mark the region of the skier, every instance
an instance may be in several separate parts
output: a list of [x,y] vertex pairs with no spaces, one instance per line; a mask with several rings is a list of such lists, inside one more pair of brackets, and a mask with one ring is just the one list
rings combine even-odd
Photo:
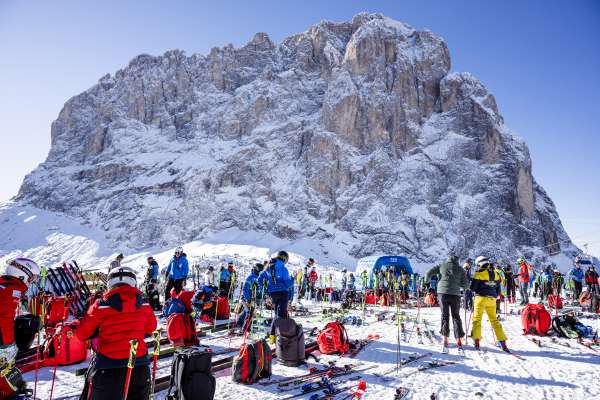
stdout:
[[33,284],[37,279],[40,273],[40,268],[34,261],[27,258],[18,257],[6,261],[6,265],[0,278],[0,371],[3,371],[0,381],[0,387],[4,387],[4,376],[11,371],[13,365],[18,351],[14,339],[14,322],[17,311],[20,307],[20,303],[27,291],[29,286]]
[[319,276],[316,270],[314,259],[310,258],[309,261],[308,265],[310,266],[309,283],[309,288],[310,298],[314,300],[315,296],[316,284],[319,279]]
[[[466,310],[473,311],[473,292],[467,287],[464,291],[464,307]],[[466,275],[469,282],[471,281],[472,277],[472,259],[468,258],[465,262],[463,266]]]
[[193,316],[200,318],[204,315],[208,316],[210,319],[214,319],[216,315],[216,305],[214,299],[216,292],[216,287],[212,286],[204,285],[199,288],[196,292],[192,298],[191,302],[193,311]]
[[228,262],[227,271],[229,274],[229,279],[228,288],[227,290],[229,299],[232,300],[236,286],[237,280],[237,271],[235,271],[234,266],[232,261]]
[[520,305],[524,306],[529,303],[528,291],[530,283],[530,277],[529,270],[528,266],[525,261],[521,256],[517,261],[519,268],[519,272],[516,276],[519,282],[519,289],[521,300]]
[[409,298],[409,280],[408,273],[404,271],[399,275],[398,280],[399,299],[401,303],[405,303],[408,298]]
[[165,273],[168,279],[165,290],[165,301],[170,298],[171,289],[175,288],[175,292],[179,294],[183,288],[189,272],[189,267],[187,257],[182,248],[183,247],[177,247],[174,255],[167,267]]
[[480,346],[481,332],[481,325],[484,311],[486,313],[494,331],[496,339],[504,351],[509,351],[506,342],[506,337],[502,327],[496,316],[496,299],[500,293],[500,277],[489,261],[488,257],[480,256],[475,261],[478,269],[473,276],[471,284],[471,289],[475,294],[473,320],[471,336],[474,340],[476,349],[479,350]]
[[[130,340],[135,339],[139,342],[135,356],[135,366],[131,372],[131,376],[127,400],[148,400],[150,375],[147,347],[144,338],[156,330],[157,322],[151,307],[142,299],[142,294],[136,287],[136,276],[133,269],[126,267],[112,269],[108,276],[108,290],[102,298],[95,301],[73,333],[83,342],[97,336],[96,355],[88,370],[83,392],[80,399],[103,400],[124,398],[124,385],[129,355],[131,351]],[[88,390],[92,391],[88,397]]]
[[569,280],[573,285],[573,300],[578,301],[581,295],[584,278],[584,274],[579,263],[575,263],[574,267],[570,270],[568,274]]
[[152,256],[147,258],[148,267],[147,268],[145,282],[145,289],[147,298],[150,305],[154,311],[161,311],[161,306],[159,297],[158,284],[159,266]]
[[215,287],[216,289],[215,278],[214,268],[211,264],[207,269],[204,274],[204,284],[208,286]]
[[599,290],[598,289],[598,278],[599,276],[595,269],[594,265],[590,264],[587,271],[585,273],[585,281],[588,288],[588,293],[593,294],[598,294]]
[[348,282],[347,289],[351,291],[354,291],[355,289],[355,278],[353,273],[350,273],[348,278]]
[[552,288],[554,293],[560,297],[562,288],[564,284],[564,278],[563,276],[558,269],[554,269],[553,274]]
[[361,283],[362,289],[364,292],[367,288],[368,282],[368,275],[366,270],[363,270],[361,273],[360,278],[361,276]]
[[544,271],[541,275],[541,295],[540,300],[542,301],[546,299],[547,299],[548,295],[552,293],[552,282],[553,278],[552,271],[552,267],[548,265],[544,270]]
[[308,298],[307,293],[309,285],[309,274],[308,267],[304,265],[303,271],[299,274],[301,277],[299,284],[300,288],[299,291],[300,297],[299,295],[300,300],[306,296]]
[[[288,301],[293,300],[293,290],[294,284],[285,265],[289,259],[288,253],[284,251],[279,251],[276,257],[270,261],[269,266],[259,275],[258,282],[260,288],[266,283],[267,287],[267,292],[271,299],[275,313],[278,318],[288,318]],[[275,340],[275,323],[276,318],[274,318],[271,327],[269,339],[272,345]]]
[[229,270],[229,263],[227,267],[221,267],[219,277],[219,288],[222,296],[228,296],[230,287],[230,284],[231,274]]
[[440,274],[440,279],[437,285],[437,290],[441,298],[441,309],[442,315],[440,332],[444,338],[442,352],[448,353],[448,340],[450,329],[449,324],[450,314],[452,315],[454,336],[458,347],[462,347],[461,339],[465,334],[462,325],[462,321],[460,316],[461,290],[467,288],[470,283],[464,270],[459,264],[458,259],[455,255],[450,255],[446,262],[432,268],[426,273],[425,280],[431,282],[431,277]]
[[242,294],[241,303],[242,310],[239,314],[235,326],[240,328],[240,333],[245,333],[250,322],[258,289],[258,278],[264,267],[263,264],[258,263],[254,265],[250,274],[245,281]]
[[506,281],[506,289],[508,301],[511,303],[516,303],[516,288],[514,274],[511,265],[506,265],[504,269],[504,273]]
[[113,268],[117,268],[121,266],[121,263],[124,258],[123,254],[121,253],[119,253],[116,257],[110,264],[109,269],[109,273]]
[[342,271],[341,286],[342,291],[345,291],[347,287],[347,269],[344,268]]

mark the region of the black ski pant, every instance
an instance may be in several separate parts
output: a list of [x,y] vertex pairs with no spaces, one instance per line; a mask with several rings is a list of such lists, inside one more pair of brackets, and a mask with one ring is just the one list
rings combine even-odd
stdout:
[[272,322],[271,329],[271,335],[275,335],[275,325],[274,323],[277,318],[288,318],[288,303],[289,297],[287,291],[282,292],[275,292],[268,294],[271,298],[273,308],[275,313],[275,317]]
[[450,332],[449,323],[450,315],[452,316],[454,337],[457,339],[464,337],[465,333],[462,326],[462,321],[460,315],[461,295],[440,294],[441,300],[441,307],[442,315],[441,328],[440,332],[443,337],[448,337]]
[[573,281],[574,285],[573,295],[573,299],[578,302],[582,292],[582,282],[577,281]]
[[165,289],[165,303],[171,297],[170,293],[172,288],[174,288],[176,293],[178,294],[183,290],[184,282],[185,284],[185,279],[175,279],[169,278]]
[[[91,393],[90,400],[114,400],[123,398],[127,367],[122,368],[100,369],[94,369],[89,373],[87,382],[80,397],[80,400],[87,400],[90,381],[91,379]],[[144,365],[135,367],[132,371],[127,400],[147,400],[149,397],[150,383],[150,371],[148,366]]]

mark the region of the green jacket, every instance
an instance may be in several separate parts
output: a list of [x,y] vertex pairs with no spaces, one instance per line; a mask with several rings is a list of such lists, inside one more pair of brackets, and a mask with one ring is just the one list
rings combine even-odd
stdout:
[[437,292],[441,294],[461,295],[461,288],[465,289],[470,286],[469,280],[463,268],[459,264],[457,258],[453,257],[447,261],[430,269],[425,276],[425,282],[429,282],[431,278],[434,274],[438,274],[440,277],[437,287]]

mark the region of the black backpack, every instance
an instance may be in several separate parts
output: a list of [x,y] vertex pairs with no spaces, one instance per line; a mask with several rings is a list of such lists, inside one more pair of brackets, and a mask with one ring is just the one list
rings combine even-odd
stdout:
[[233,373],[232,378],[234,382],[246,384],[252,384],[263,378],[269,378],[272,374],[272,351],[265,339],[241,346],[239,355],[233,361]]
[[166,398],[170,400],[213,400],[216,386],[216,381],[211,372],[212,354],[198,347],[177,348],[173,357],[170,385]]
[[564,315],[560,315],[552,319],[552,327],[559,337],[572,338],[576,338],[580,337],[580,335],[576,328],[577,320],[571,315],[566,314]]
[[15,343],[19,351],[22,352],[28,350],[32,344],[36,334],[41,329],[41,319],[39,316],[31,314],[23,314],[25,315],[20,315],[15,318],[14,329],[14,335]]
[[305,357],[305,352],[304,333],[301,325],[297,324],[292,318],[278,318],[274,323],[277,338],[276,341],[276,354],[279,361],[286,366],[297,366],[304,363]]

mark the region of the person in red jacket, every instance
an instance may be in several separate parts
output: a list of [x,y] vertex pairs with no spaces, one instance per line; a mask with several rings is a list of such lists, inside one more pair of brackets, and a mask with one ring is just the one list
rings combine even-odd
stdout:
[[0,277],[0,366],[4,366],[13,362],[17,352],[17,350],[14,340],[14,322],[18,307],[28,288],[37,278],[41,268],[32,260],[25,258],[15,258],[7,260],[6,265],[3,273]]
[[584,276],[586,284],[587,284],[588,288],[588,292],[591,294],[597,294],[600,292],[598,284],[599,278],[599,274],[597,273],[593,264],[590,264],[587,271],[586,271]]
[[18,369],[14,368],[14,363],[18,350],[15,342],[14,331],[15,317],[21,301],[24,297],[29,286],[35,282],[40,272],[40,267],[32,260],[25,258],[16,258],[8,260],[0,279],[0,368],[3,372],[0,376],[0,399],[11,398],[25,389],[25,384]]
[[309,258],[307,265],[307,269],[310,271],[308,277],[308,281],[309,299],[311,299],[315,298],[315,291],[316,283],[318,280],[318,275],[316,271],[315,262],[314,258]]
[[521,300],[520,306],[521,304],[523,306],[529,303],[528,292],[530,280],[529,272],[529,268],[524,259],[520,257],[517,261],[519,268],[519,272],[516,276],[518,277],[519,283],[519,288]]
[[[149,396],[149,383],[150,377],[148,352],[144,338],[156,330],[157,322],[151,307],[143,298],[142,292],[136,288],[136,276],[133,270],[127,267],[120,267],[110,271],[107,281],[109,290],[91,306],[87,313],[81,320],[79,326],[73,333],[81,340],[87,340],[96,337],[98,338],[96,355],[87,372],[87,381],[80,399],[104,400],[121,399],[123,395],[131,339],[137,339],[138,345],[135,362],[129,387],[128,400],[147,400]],[[91,390],[90,398],[87,394]]]

